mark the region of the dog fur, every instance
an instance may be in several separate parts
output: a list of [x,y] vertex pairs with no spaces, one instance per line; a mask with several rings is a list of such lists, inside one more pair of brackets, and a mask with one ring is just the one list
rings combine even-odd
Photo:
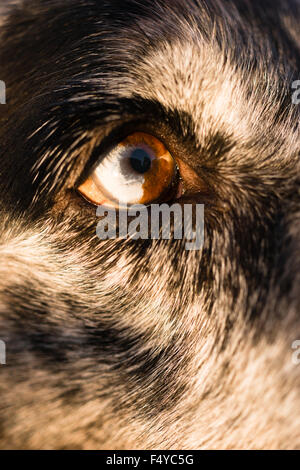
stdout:
[[[300,77],[300,3],[296,0],[228,0],[31,0],[9,2],[0,0],[0,78],[7,86],[7,105],[0,105],[0,234],[0,337],[7,345],[7,364],[0,367],[0,448],[37,449],[294,449],[300,447],[300,367],[292,363],[292,342],[300,339],[299,302],[300,235],[299,140],[300,107],[292,104],[292,82]],[[182,178],[192,187],[188,200],[205,204],[205,244],[201,251],[186,252],[183,240],[99,240],[96,236],[96,210],[76,193],[77,184],[108,146],[136,129],[161,137],[179,163]]]

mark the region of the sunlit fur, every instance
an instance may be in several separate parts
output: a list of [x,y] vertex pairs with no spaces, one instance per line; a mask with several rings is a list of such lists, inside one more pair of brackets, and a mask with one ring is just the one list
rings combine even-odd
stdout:
[[[300,77],[300,8],[298,0],[194,0],[31,0],[9,2],[0,0],[0,11],[3,15],[0,30],[0,77],[7,85],[7,105],[0,105],[0,339],[6,341],[7,364],[0,367],[0,448],[136,449],[300,448],[300,366],[292,362],[292,342],[300,339],[299,302],[300,238],[299,138],[300,106],[292,105],[292,82]],[[201,182],[190,200],[205,204],[205,244],[202,251],[185,251],[185,241],[99,240],[96,236],[96,210],[74,191],[81,176],[106,148],[128,132],[152,132],[165,142],[170,152],[193,170]]]

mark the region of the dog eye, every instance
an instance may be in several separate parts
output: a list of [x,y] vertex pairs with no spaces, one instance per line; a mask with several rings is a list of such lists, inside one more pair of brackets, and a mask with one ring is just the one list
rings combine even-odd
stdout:
[[90,202],[97,205],[101,205],[117,207],[121,204],[125,204],[129,205],[136,204],[148,204],[161,198],[171,186],[176,173],[176,166],[175,161],[163,143],[152,135],[139,132],[130,135],[113,148],[104,158],[85,181],[79,186],[78,191]]

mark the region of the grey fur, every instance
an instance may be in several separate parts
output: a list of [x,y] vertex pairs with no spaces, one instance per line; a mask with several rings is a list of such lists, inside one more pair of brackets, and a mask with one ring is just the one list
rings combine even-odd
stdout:
[[[291,344],[300,337],[299,306],[299,107],[292,105],[291,83],[299,77],[300,52],[299,35],[300,7],[297,0],[166,1],[26,0],[15,6],[1,28],[0,77],[7,85],[7,105],[0,107],[1,236],[0,255],[0,338],[6,342],[6,366],[0,366],[0,440],[2,448],[192,449],[197,448],[300,448],[300,366],[293,365]],[[99,241],[96,235],[96,211],[73,190],[90,160],[94,162],[121,127],[152,132],[165,141],[173,155],[190,167],[198,178],[189,200],[206,204],[205,248],[199,252],[187,252],[182,241]]]

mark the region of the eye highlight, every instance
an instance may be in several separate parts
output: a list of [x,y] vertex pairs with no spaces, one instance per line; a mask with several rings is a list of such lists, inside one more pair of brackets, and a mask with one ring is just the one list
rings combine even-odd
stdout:
[[117,207],[121,204],[125,204],[129,205],[136,204],[148,204],[161,198],[171,186],[176,173],[176,165],[174,160],[163,143],[152,135],[141,132],[137,132],[130,135],[113,148],[104,158],[85,181],[79,186],[78,191],[90,202],[97,205],[103,205],[113,207]]

